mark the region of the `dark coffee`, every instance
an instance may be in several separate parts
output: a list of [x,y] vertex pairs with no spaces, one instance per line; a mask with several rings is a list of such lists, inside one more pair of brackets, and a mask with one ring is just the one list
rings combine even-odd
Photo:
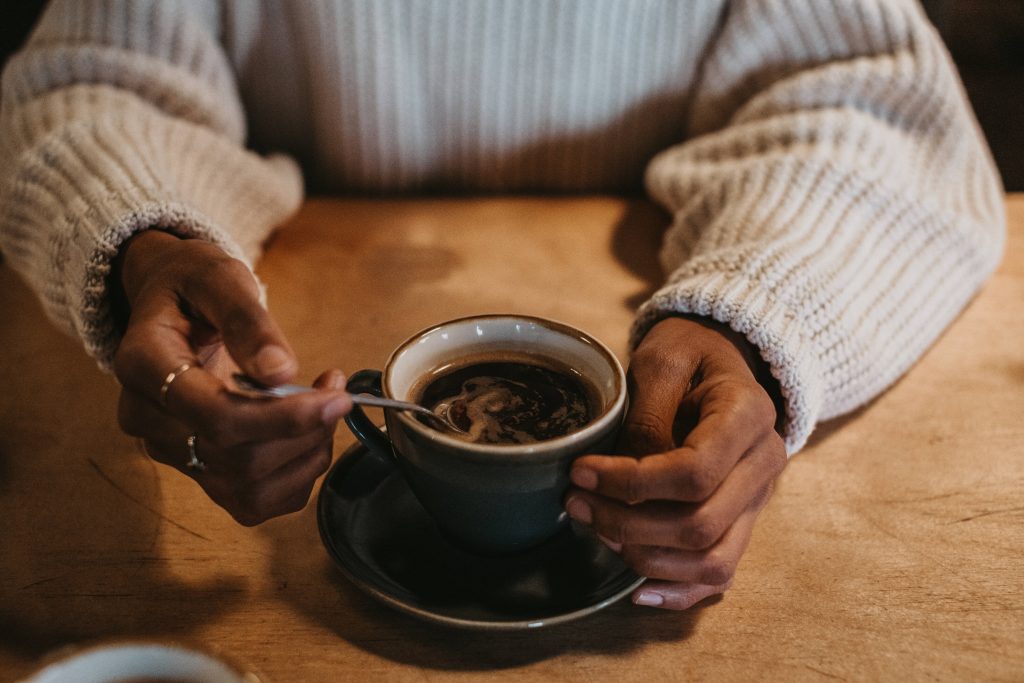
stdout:
[[512,360],[483,360],[440,369],[421,382],[422,390],[413,390],[418,402],[447,419],[466,433],[465,440],[487,444],[524,444],[556,438],[581,429],[594,419],[599,412],[598,393],[575,371],[568,368],[555,368],[553,362],[542,365],[532,360],[528,361]]

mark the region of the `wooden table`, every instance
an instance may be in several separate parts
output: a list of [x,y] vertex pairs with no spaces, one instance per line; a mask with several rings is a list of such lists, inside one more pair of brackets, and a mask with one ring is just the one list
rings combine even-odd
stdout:
[[[537,632],[494,634],[451,631],[390,611],[349,584],[331,563],[318,537],[313,508],[251,529],[238,526],[188,479],[147,459],[115,425],[117,385],[47,323],[37,302],[8,266],[0,266],[0,342],[5,354],[0,379],[0,680],[21,676],[55,647],[105,637],[130,636],[182,639],[213,645],[249,663],[275,682],[365,679],[664,680],[896,680],[903,679],[1022,680],[1024,667],[1024,194],[1007,200],[1011,226],[1007,258],[983,293],[903,380],[867,407],[818,429],[809,447],[791,462],[761,520],[733,587],[726,597],[681,614],[636,608],[626,602],[581,621]],[[381,366],[387,351],[407,335],[436,321],[479,312],[512,311],[557,318],[586,329],[626,356],[626,332],[633,309],[657,284],[656,247],[666,218],[643,202],[606,198],[375,201],[313,200],[273,242],[259,269],[270,290],[270,306],[300,354],[304,380],[333,364],[347,370]],[[336,451],[353,443],[343,428]]]

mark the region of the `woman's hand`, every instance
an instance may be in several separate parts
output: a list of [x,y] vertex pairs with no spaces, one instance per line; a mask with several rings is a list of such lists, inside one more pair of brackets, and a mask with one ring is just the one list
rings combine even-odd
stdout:
[[775,430],[776,408],[769,394],[755,378],[756,356],[743,338],[713,321],[671,317],[654,325],[633,354],[629,374],[631,403],[623,433],[624,456],[588,455],[575,460],[570,475],[574,486],[567,495],[567,510],[575,520],[588,524],[640,574],[650,579],[632,595],[636,604],[682,610],[729,587],[758,515],[768,500],[774,481],[788,461],[782,439]]
[[[193,477],[210,497],[242,524],[254,525],[275,516],[303,509],[317,478],[329,468],[336,421],[352,408],[340,371],[327,371],[316,380],[317,391],[271,400],[244,397],[230,391],[226,382],[237,369],[269,385],[290,381],[297,372],[297,361],[279,328],[260,303],[258,285],[247,268],[214,245],[198,240],[183,240],[159,231],[148,231],[133,238],[121,254],[119,277],[129,312],[126,329],[114,360],[115,373],[122,386],[118,420],[124,432],[142,438],[148,455]],[[195,454],[206,468],[187,468],[190,457],[189,437]],[[166,383],[168,375],[186,364],[192,366]]]

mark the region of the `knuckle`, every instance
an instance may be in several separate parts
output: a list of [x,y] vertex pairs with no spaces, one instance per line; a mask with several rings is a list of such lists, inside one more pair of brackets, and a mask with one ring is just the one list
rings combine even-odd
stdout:
[[237,511],[229,511],[234,519],[241,525],[247,527],[253,527],[257,526],[266,520],[261,516],[255,513],[245,510],[239,510]]
[[733,558],[723,553],[713,551],[708,553],[702,564],[701,578],[703,582],[709,585],[716,586],[727,584],[731,582],[735,573],[736,563]]
[[299,512],[305,508],[308,503],[312,490],[311,487],[302,492],[302,494],[294,496],[291,500],[290,499],[282,512],[284,514]]
[[138,375],[142,365],[144,356],[143,351],[144,347],[140,340],[139,335],[129,330],[122,339],[114,355],[113,366],[115,376],[122,385],[129,385],[134,377]]
[[679,478],[679,497],[685,500],[706,500],[717,488],[718,482],[713,471],[707,468],[692,465],[680,471]]
[[255,526],[269,519],[262,497],[254,487],[243,487],[236,489],[236,505],[231,515],[244,526]]
[[773,430],[776,420],[776,410],[774,404],[769,396],[758,384],[756,390],[748,393],[746,401],[745,419],[751,427],[761,433]]
[[259,321],[254,318],[254,311],[240,306],[232,306],[225,314],[220,322],[221,331],[224,336],[228,338],[237,338],[250,333],[254,327],[258,327]]
[[689,517],[680,529],[680,542],[683,548],[701,549],[710,547],[719,539],[723,531],[720,523],[715,519],[698,511]]
[[752,457],[756,463],[762,481],[768,486],[775,481],[788,464],[788,456],[783,441],[777,433],[773,432],[765,442],[753,452]]
[[779,475],[784,470],[787,465],[789,460],[783,440],[777,433],[773,432],[770,438],[770,443],[768,451],[768,458],[771,469],[773,479]]
[[332,462],[331,449],[328,447],[320,451],[318,458],[318,471],[317,475],[318,477],[329,470]]
[[762,510],[767,504],[770,498],[774,488],[773,483],[769,482],[756,493],[751,503],[751,508],[757,511]]
[[624,489],[623,493],[628,504],[635,504],[647,500],[648,496],[647,486],[644,481],[640,476],[634,474],[624,479],[622,485]]
[[248,277],[248,268],[240,261],[227,255],[218,249],[211,257],[199,260],[196,266],[197,270],[195,279],[203,285],[208,286],[228,280],[235,280],[242,276]]
[[674,377],[689,373],[691,363],[687,357],[681,354],[678,346],[654,343],[640,345],[633,354],[631,360],[631,366],[637,370],[655,372],[660,375]]
[[626,427],[626,436],[633,448],[641,452],[655,452],[663,448],[671,447],[671,425],[668,425],[662,417],[649,411],[643,411],[632,415]]

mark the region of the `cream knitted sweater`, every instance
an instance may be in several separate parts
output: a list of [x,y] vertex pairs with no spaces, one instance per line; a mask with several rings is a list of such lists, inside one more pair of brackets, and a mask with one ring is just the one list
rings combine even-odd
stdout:
[[111,260],[127,236],[152,226],[212,241],[251,264],[268,233],[294,211],[303,197],[299,167],[280,151],[297,160],[317,191],[525,190],[602,191],[645,187],[674,216],[662,253],[668,283],[638,312],[634,340],[663,316],[686,311],[725,321],[756,344],[782,386],[786,407],[785,437],[790,453],[802,446],[816,422],[864,404],[900,376],[953,319],[996,266],[1004,238],[1001,188],[947,55],[914,0],[267,0],[66,0],[52,3],[25,47],[3,70],[0,132],[0,249],[38,293],[50,315],[106,367],[119,340],[106,295]]

